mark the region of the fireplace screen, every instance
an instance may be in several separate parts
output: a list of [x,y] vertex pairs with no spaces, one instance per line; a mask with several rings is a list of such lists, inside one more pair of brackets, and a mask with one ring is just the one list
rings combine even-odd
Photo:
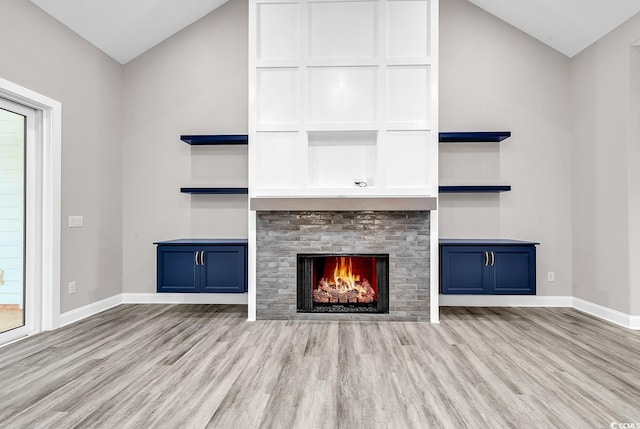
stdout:
[[334,255],[307,255],[298,255],[298,312],[367,312],[388,313],[388,255]]

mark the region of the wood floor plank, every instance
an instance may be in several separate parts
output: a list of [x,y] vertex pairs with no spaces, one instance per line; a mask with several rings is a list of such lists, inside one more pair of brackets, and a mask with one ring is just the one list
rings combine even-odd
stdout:
[[640,422],[640,333],[615,326],[571,309],[527,308],[443,308],[439,325],[406,322],[302,321],[268,321],[246,322],[246,307],[230,305],[122,305],[74,324],[0,348],[0,427],[12,428],[380,428],[609,427],[612,422]]

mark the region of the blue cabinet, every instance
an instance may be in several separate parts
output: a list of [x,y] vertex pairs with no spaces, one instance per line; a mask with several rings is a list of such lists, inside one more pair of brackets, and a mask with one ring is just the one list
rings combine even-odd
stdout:
[[157,292],[194,293],[243,293],[247,291],[247,240],[180,239],[155,243],[157,247]]
[[538,243],[514,240],[487,240],[444,239],[440,241],[440,274],[441,294],[484,294],[517,295],[536,295],[536,247]]

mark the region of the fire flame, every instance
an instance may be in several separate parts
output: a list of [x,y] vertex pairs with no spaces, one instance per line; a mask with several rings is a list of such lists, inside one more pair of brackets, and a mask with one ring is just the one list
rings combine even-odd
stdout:
[[334,275],[333,284],[339,285],[344,289],[356,289],[356,282],[360,283],[360,275],[356,274],[353,274],[352,263],[352,257],[338,257],[336,266],[334,270]]
[[374,303],[376,299],[376,293],[369,281],[364,277],[366,273],[356,275],[353,271],[352,257],[337,257],[332,279],[330,272],[319,280],[317,289],[313,290],[314,302],[327,303],[327,304],[342,303],[356,304],[361,303],[367,304]]

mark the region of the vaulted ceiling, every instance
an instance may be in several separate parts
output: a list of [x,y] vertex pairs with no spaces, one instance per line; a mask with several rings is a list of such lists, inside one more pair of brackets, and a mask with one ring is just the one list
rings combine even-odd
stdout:
[[[126,63],[212,11],[228,0],[30,0],[35,4],[78,34],[122,64]],[[468,0],[476,5],[570,57],[578,53],[640,11],[640,0]]]
[[564,54],[570,58],[580,52],[630,18],[640,12],[640,0],[468,0],[476,5]]
[[122,64],[126,63],[209,13],[228,0],[30,0],[35,4],[72,30]]

